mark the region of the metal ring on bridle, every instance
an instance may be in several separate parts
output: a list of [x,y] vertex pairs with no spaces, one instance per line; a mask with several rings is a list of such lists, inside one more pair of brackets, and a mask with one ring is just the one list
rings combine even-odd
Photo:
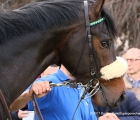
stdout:
[[91,97],[97,93],[100,88],[100,85],[98,84],[100,84],[98,79],[95,79],[97,82],[95,86],[90,86],[91,89],[92,87],[92,89],[88,95],[89,96],[83,99],[89,99],[87,98]]

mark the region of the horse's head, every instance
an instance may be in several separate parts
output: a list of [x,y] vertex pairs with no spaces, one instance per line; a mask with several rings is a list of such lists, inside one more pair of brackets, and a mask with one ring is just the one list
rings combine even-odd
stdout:
[[[114,41],[117,36],[117,34],[114,23],[107,9],[103,8],[104,0],[99,0],[94,2],[90,2],[88,6],[86,2],[84,2],[84,4],[85,12],[82,19],[80,20],[79,21],[80,25],[73,33],[71,37],[66,43],[61,53],[61,59],[63,63],[68,69],[70,72],[76,76],[78,82],[86,83],[93,78],[92,84],[93,86],[97,85],[95,89],[96,93],[93,97],[93,102],[98,105],[103,106],[109,106],[112,108],[116,107],[124,100],[125,96],[125,88],[124,83],[122,77],[122,75],[126,72],[127,66],[126,62],[122,59],[120,58],[116,59],[116,57],[114,47]],[[97,89],[99,89],[98,91],[97,93]]]

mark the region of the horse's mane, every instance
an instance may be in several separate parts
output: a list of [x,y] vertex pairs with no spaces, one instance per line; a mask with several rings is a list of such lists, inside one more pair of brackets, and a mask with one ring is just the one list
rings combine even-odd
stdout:
[[63,1],[55,2],[45,2],[47,1],[40,2],[36,2],[25,6],[15,10],[11,11],[6,11],[0,14],[0,42],[7,40],[8,38],[12,38],[13,36],[17,36],[25,34],[32,31],[33,32],[37,31],[38,30],[47,30],[47,28],[51,29],[49,28],[56,26],[59,28],[60,27],[64,27],[66,23],[69,23],[70,25],[70,20],[72,23],[72,21],[81,17],[80,14],[79,10],[82,10],[83,8],[83,2],[78,0],[76,1],[69,1],[61,2]]
[[[59,28],[61,27],[65,27],[66,24],[70,24],[69,25],[76,19],[80,19],[82,15],[80,11],[84,10],[83,9],[83,1],[79,0],[66,0],[65,2],[61,1],[49,2],[44,1],[42,2],[37,2],[33,3],[12,11],[6,11],[0,14],[0,43],[1,43],[8,40],[15,36],[18,36],[23,35],[32,31],[32,32],[36,32],[38,30],[48,30],[56,26]],[[106,20],[107,20],[106,24],[108,27],[112,35],[115,35],[115,28],[111,17],[107,14],[105,10],[103,8],[103,13],[102,11],[103,16],[107,18]]]

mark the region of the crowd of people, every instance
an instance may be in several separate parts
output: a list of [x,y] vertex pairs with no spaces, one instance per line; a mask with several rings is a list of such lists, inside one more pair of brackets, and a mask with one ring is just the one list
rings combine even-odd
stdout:
[[125,52],[122,56],[127,62],[128,64],[128,69],[125,75],[123,76],[125,85],[127,90],[126,91],[126,98],[119,107],[115,108],[116,109],[111,109],[108,107],[104,107],[98,106],[91,102],[91,98],[85,99],[83,99],[74,116],[75,107],[79,101],[81,96],[82,88],[81,90],[76,88],[69,88],[65,86],[57,87],[52,87],[51,89],[49,82],[51,81],[54,83],[58,83],[69,80],[73,80],[75,79],[63,65],[59,66],[61,67],[55,66],[50,66],[46,71],[46,72],[41,75],[41,78],[39,78],[28,88],[11,104],[10,109],[12,111],[11,114],[13,120],[20,120],[25,117],[29,115],[29,111],[33,111],[34,109],[32,102],[31,94],[34,92],[35,93],[37,98],[37,102],[41,111],[42,117],[43,115],[44,120],[72,120],[72,116],[74,120],[127,120],[140,120],[140,49],[136,48],[131,48]]

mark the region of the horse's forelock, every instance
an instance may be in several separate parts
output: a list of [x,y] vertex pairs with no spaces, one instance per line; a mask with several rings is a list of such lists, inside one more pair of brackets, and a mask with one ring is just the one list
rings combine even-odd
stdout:
[[114,22],[113,18],[112,18],[110,13],[109,10],[104,7],[103,8],[101,12],[101,16],[105,18],[105,23],[107,27],[109,33],[112,37],[114,40],[117,36],[118,37],[117,29]]

